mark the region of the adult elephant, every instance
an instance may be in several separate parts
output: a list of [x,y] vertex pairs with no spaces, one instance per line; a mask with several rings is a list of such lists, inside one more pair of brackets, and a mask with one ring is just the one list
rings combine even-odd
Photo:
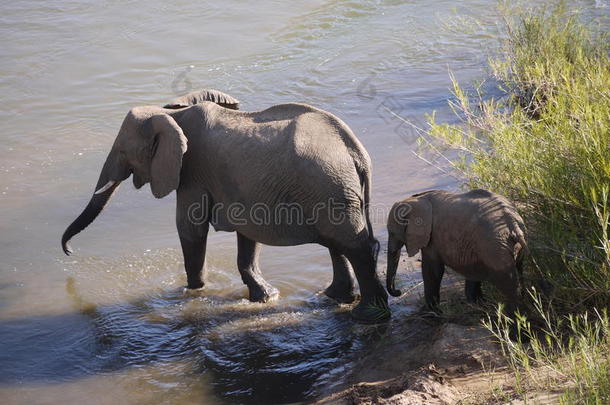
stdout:
[[352,317],[361,322],[380,322],[390,317],[386,294],[376,274],[378,243],[374,237],[368,213],[371,185],[371,164],[367,152],[346,124],[332,114],[305,104],[282,104],[257,112],[235,111],[238,101],[220,92],[203,90],[182,97],[163,107],[134,107],[126,116],[100,174],[95,191],[84,211],[66,230],[62,238],[63,252],[70,254],[69,240],[91,223],[102,210],[120,183],[132,174],[135,188],[150,182],[152,194],[159,199],[177,190],[176,222],[183,252],[188,288],[196,289],[204,287],[206,242],[209,223],[217,230],[236,232],[238,249],[237,265],[243,281],[248,286],[250,301],[266,302],[278,296],[278,291],[263,279],[258,263],[261,244],[283,246],[317,243],[329,248],[333,269],[333,281],[324,293],[341,302],[351,302],[355,300],[352,266],[360,287],[361,301],[352,310]]

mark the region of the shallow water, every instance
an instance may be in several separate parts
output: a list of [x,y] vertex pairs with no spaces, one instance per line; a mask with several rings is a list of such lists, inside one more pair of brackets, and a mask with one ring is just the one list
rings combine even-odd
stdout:
[[[208,282],[204,295],[185,296],[181,288],[186,282],[174,222],[174,195],[156,201],[147,186],[136,192],[127,181],[101,216],[73,241],[75,255],[65,258],[59,246],[61,233],[88,202],[102,164],[125,114],[133,105],[162,104],[183,93],[200,88],[218,88],[240,99],[242,110],[255,110],[283,102],[305,102],[335,113],[350,125],[368,150],[374,164],[374,230],[385,247],[384,212],[396,199],[430,187],[456,188],[455,180],[414,156],[417,134],[396,115],[423,126],[426,114],[436,109],[439,120],[453,119],[446,105],[450,85],[449,70],[463,83],[483,77],[486,60],[497,48],[498,17],[494,1],[317,1],[294,3],[261,0],[254,7],[232,0],[217,4],[210,2],[91,2],[14,2],[1,5],[0,32],[4,38],[0,62],[2,141],[0,152],[0,233],[0,397],[7,403],[287,403],[309,399],[341,381],[352,360],[383,336],[384,328],[355,325],[349,318],[349,306],[339,306],[317,293],[329,283],[332,274],[327,250],[319,246],[265,247],[260,261],[267,280],[280,289],[280,301],[264,305],[249,303],[235,265],[235,235],[213,232],[208,239]],[[604,2],[581,2],[594,13],[604,13]],[[394,305],[394,321],[410,309]],[[410,282],[406,274],[400,274],[399,285]],[[378,268],[386,266],[382,256]]]

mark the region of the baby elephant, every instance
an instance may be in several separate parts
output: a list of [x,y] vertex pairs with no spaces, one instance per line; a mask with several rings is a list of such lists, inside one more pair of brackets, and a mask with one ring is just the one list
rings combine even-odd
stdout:
[[388,248],[387,289],[391,295],[398,296],[402,293],[395,288],[394,281],[399,261],[401,247],[405,245],[409,257],[414,256],[420,249],[422,254],[422,271],[426,306],[435,310],[440,301],[439,292],[445,264],[467,278],[465,290],[468,301],[475,302],[481,298],[481,281],[490,281],[505,295],[507,315],[512,316],[517,304],[522,273],[523,258],[526,248],[524,235],[525,229],[523,221],[513,205],[504,197],[485,190],[478,189],[459,194],[436,190],[419,193],[394,204],[389,215],[387,226],[389,237]]

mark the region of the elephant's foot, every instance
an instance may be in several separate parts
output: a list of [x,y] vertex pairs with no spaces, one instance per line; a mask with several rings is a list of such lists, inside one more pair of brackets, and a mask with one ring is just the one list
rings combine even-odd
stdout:
[[486,297],[482,294],[474,296],[466,296],[466,299],[467,303],[476,305],[480,305],[486,303],[487,301]]
[[423,307],[421,311],[431,314],[435,316],[439,316],[443,314],[443,312],[438,303],[434,302],[426,302]]
[[249,286],[249,300],[252,302],[257,302],[264,303],[276,300],[279,296],[279,290],[272,286],[268,284],[263,285],[259,285]]
[[443,316],[443,312],[441,308],[440,309],[440,305],[434,302],[435,303],[426,303],[421,307],[419,312],[421,317],[426,318],[438,318]]
[[187,288],[190,289],[194,290],[201,289],[204,287],[204,282],[198,277],[187,277]]
[[385,322],[389,320],[391,316],[391,313],[386,299],[379,297],[378,298],[366,300],[366,301],[363,300],[351,310],[351,315],[356,322],[366,324],[376,324]]
[[197,288],[192,288],[188,287],[188,286],[183,289],[183,294],[187,296],[199,296],[204,290],[203,284],[201,287]]
[[324,294],[330,298],[340,303],[348,304],[352,303],[356,300],[357,296],[351,288],[338,287],[334,284],[332,284],[324,290]]

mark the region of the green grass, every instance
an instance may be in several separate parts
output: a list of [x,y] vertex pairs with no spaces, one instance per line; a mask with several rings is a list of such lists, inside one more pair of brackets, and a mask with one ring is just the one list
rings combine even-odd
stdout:
[[493,316],[488,317],[484,323],[500,343],[504,354],[515,376],[515,390],[521,397],[527,397],[528,391],[555,391],[560,388],[563,392],[559,399],[561,404],[605,404],[610,402],[610,323],[606,310],[599,311],[595,310],[578,314],[557,315],[551,307],[545,306],[543,298],[533,290],[530,290],[536,320],[542,324],[534,326],[525,316],[518,315],[515,322],[519,331],[517,341],[509,338],[511,322],[500,310]]
[[544,297],[534,292],[529,304],[531,320],[520,318],[517,324],[530,342],[513,344],[508,340],[507,329],[489,326],[500,340],[521,386],[535,385],[541,369],[549,371],[550,380],[565,382],[566,391],[562,400],[566,403],[604,403],[610,400],[610,348],[608,318],[604,310],[610,302],[610,116],[610,43],[606,33],[567,10],[562,2],[550,8],[517,10],[504,4],[506,36],[501,55],[490,61],[491,78],[498,86],[501,94],[494,97],[483,93],[481,85],[467,92],[453,79],[454,98],[449,104],[461,122],[454,125],[437,123],[433,114],[429,119],[430,129],[421,142],[434,152],[443,154],[445,149],[457,150],[459,158],[452,163],[468,187],[481,187],[504,195],[515,202],[528,227],[529,256],[526,268],[526,279],[532,287],[535,280],[544,280],[553,287]]
[[508,36],[502,56],[490,62],[493,77],[497,82],[502,93],[501,97],[488,97],[478,89],[468,93],[454,80],[454,100],[449,103],[462,123],[457,125],[437,123],[431,115],[429,136],[422,140],[438,151],[435,140],[461,153],[454,165],[464,175],[467,186],[486,188],[504,195],[515,201],[529,229],[528,235],[533,268],[543,278],[555,285],[557,298],[572,309],[582,306],[605,305],[610,302],[610,248],[608,222],[610,214],[610,76],[609,44],[607,35],[594,32],[559,5],[551,11],[524,11],[516,17],[506,18]]

